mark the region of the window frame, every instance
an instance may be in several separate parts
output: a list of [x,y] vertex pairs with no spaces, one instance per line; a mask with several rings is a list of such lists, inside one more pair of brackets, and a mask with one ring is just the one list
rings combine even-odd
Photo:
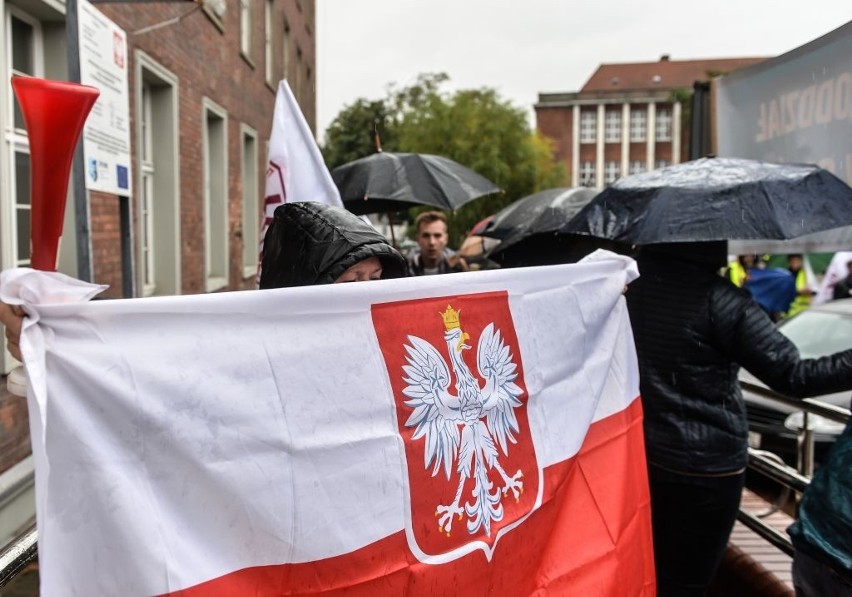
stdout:
[[606,110],[604,120],[605,138],[605,142],[612,143],[620,143],[622,139],[622,114],[620,109],[618,110]]
[[208,97],[202,99],[202,126],[204,229],[205,233],[204,253],[205,257],[204,276],[206,292],[212,292],[226,288],[229,282],[228,183],[228,115],[226,110]]
[[580,117],[580,144],[592,144],[597,142],[597,112],[590,110],[581,110]]
[[630,113],[630,142],[645,142],[647,139],[647,126],[648,120],[646,108],[638,109],[631,108]]

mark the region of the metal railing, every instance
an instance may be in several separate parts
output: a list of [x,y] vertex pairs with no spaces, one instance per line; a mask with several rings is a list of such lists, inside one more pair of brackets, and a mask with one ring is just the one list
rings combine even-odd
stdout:
[[742,388],[760,396],[792,407],[803,412],[803,420],[801,428],[797,432],[797,461],[798,469],[786,465],[779,457],[761,450],[749,448],[749,468],[781,484],[785,489],[769,510],[756,514],[739,509],[738,520],[757,534],[788,555],[793,555],[793,546],[789,537],[761,519],[779,509],[788,498],[790,490],[802,493],[807,487],[814,470],[814,455],[815,435],[809,421],[810,415],[818,415],[845,425],[850,420],[850,410],[813,399],[795,399],[754,384],[741,382]]
[[37,530],[35,524],[21,535],[9,546],[0,553],[0,590],[18,575],[26,566],[37,558]]

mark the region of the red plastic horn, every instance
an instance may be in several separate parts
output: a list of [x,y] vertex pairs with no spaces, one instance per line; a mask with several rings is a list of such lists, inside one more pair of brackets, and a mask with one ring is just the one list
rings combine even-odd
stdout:
[[34,269],[53,272],[56,268],[59,241],[62,232],[69,177],[75,148],[85,121],[100,92],[92,87],[66,82],[52,81],[36,78],[14,76],[11,81],[25,120],[30,148],[31,174],[31,237],[32,245],[31,264]]

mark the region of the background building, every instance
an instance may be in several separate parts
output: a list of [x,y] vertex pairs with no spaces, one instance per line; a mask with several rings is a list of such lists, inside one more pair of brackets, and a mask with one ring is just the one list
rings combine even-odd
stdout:
[[538,131],[555,142],[556,156],[563,161],[571,175],[571,186],[589,186],[601,188],[621,177],[681,162],[686,159],[688,144],[687,108],[694,83],[762,61],[764,58],[744,58],[673,61],[665,54],[658,62],[646,63],[601,64],[579,92],[561,93],[541,93],[535,107]]
[[[286,77],[311,127],[315,127],[315,0],[227,0],[142,2],[93,0],[92,4],[126,32],[132,179],[129,224],[121,225],[118,196],[91,191],[86,193],[90,219],[88,238],[91,275],[80,274],[73,197],[69,196],[59,262],[59,271],[110,286],[106,297],[167,295],[253,288],[256,272],[268,142],[277,83]],[[0,44],[3,58],[0,62],[0,131],[0,268],[29,265],[29,145],[22,117],[9,82],[12,75],[28,75],[68,81],[68,46],[64,2],[57,0],[0,0]],[[122,263],[122,242],[128,235],[132,247],[130,263]],[[7,372],[12,364],[9,355],[0,355],[1,372]]]

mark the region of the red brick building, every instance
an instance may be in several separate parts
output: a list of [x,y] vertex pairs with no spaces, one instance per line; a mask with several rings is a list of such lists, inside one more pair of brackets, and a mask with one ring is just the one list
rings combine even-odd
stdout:
[[[315,127],[315,0],[250,0],[131,2],[97,2],[92,4],[126,32],[132,177],[129,232],[133,263],[122,264],[122,229],[117,196],[87,191],[92,282],[110,285],[105,297],[120,297],[129,274],[133,296],[171,295],[254,287],[267,151],[276,89],[280,80],[286,77],[311,126]],[[12,75],[28,75],[68,81],[65,3],[54,0],[0,0],[2,57],[0,111],[0,269],[29,265],[29,141],[9,82]],[[0,379],[0,474],[29,453],[26,401],[6,394]],[[60,271],[78,277],[74,199],[69,195],[60,256]],[[6,373],[17,363],[0,347],[0,374]]]
[[[91,191],[85,193],[89,214],[88,239],[91,275],[80,275],[74,201],[70,193],[59,260],[59,271],[111,286],[106,297],[121,297],[129,286],[132,296],[170,295],[250,288],[254,284],[267,150],[276,89],[280,80],[286,77],[311,126],[315,127],[315,0],[228,0],[137,2],[92,1],[93,5],[126,32],[132,182],[128,225],[121,226],[118,196]],[[64,3],[53,0],[0,0],[0,19],[7,34],[0,36],[5,60],[1,61],[0,129],[5,133],[0,151],[0,267],[29,266],[29,143],[9,80],[14,74],[68,81],[67,46]],[[132,263],[122,262],[122,240],[130,236]],[[11,358],[0,349],[0,374],[11,369]]]
[[541,93],[535,107],[538,131],[555,142],[556,154],[570,172],[572,186],[591,186],[601,188],[620,177],[681,162],[687,158],[688,136],[684,109],[696,81],[702,81],[759,62],[765,58],[741,58],[674,61],[664,54],[658,62],[644,63],[601,64],[579,92],[557,93]]

